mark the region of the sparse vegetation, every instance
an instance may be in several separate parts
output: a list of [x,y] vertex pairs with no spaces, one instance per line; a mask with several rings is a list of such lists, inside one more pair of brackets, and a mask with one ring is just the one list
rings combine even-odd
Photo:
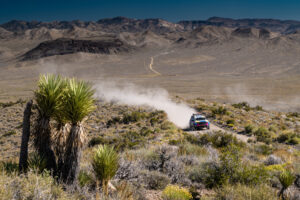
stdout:
[[[280,182],[278,178],[284,172],[291,169],[299,171],[298,167],[295,163],[299,162],[299,151],[292,145],[298,133],[295,124],[298,119],[288,115],[288,120],[283,116],[252,108],[248,111],[243,108],[236,108],[230,105],[214,103],[207,104],[201,99],[201,112],[207,116],[211,116],[213,108],[218,110],[211,122],[219,125],[229,132],[209,130],[204,133],[197,133],[181,130],[168,120],[164,112],[142,107],[127,106],[102,102],[94,102],[96,108],[88,114],[84,121],[85,134],[87,147],[80,149],[82,157],[74,179],[72,183],[68,181],[62,184],[60,174],[65,161],[66,151],[66,142],[72,125],[71,118],[57,113],[50,118],[50,125],[52,146],[57,166],[57,176],[51,177],[45,167],[45,160],[29,146],[28,171],[26,175],[30,174],[39,178],[47,175],[47,180],[53,180],[52,187],[59,191],[57,195],[54,191],[50,192],[57,199],[95,199],[97,194],[97,199],[145,199],[149,198],[184,199],[177,191],[169,189],[166,193],[168,186],[184,189],[190,200],[199,198],[201,192],[201,199],[247,199],[251,195],[251,199],[276,199],[281,188]],[[117,170],[103,181],[103,176],[97,176],[94,169],[105,169],[104,165],[95,166],[94,161],[95,151],[99,147],[113,148],[118,158]],[[0,169],[7,179],[25,178],[25,174],[19,177],[16,159],[1,161]],[[18,125],[22,122],[18,120],[14,125],[6,129],[0,140],[9,142],[21,134]],[[238,139],[234,133],[240,132],[242,137],[248,137],[252,142],[247,144]],[[20,103],[4,108],[8,109],[23,108]],[[0,153],[8,152],[10,148],[4,143],[3,149]],[[34,110],[32,122],[35,122],[39,113]],[[3,135],[11,130],[15,130],[14,134]],[[288,193],[293,187],[288,189],[282,193]],[[64,109],[63,103],[59,109]],[[110,161],[106,157],[103,161]],[[200,102],[195,99],[194,103]]]
[[168,185],[163,191],[163,192],[162,196],[164,200],[188,200],[192,199],[192,196],[188,190],[184,188],[182,188],[176,185]]

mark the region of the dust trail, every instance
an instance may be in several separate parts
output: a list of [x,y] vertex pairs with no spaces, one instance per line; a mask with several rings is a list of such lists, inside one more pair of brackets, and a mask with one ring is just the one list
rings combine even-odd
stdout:
[[122,86],[118,86],[114,83],[109,83],[105,82],[103,83],[99,83],[95,84],[97,97],[103,99],[107,101],[112,101],[133,106],[140,106],[144,105],[152,107],[156,109],[165,111],[170,121],[177,125],[178,127],[182,128],[186,128],[188,125],[190,117],[196,111],[183,103],[176,103],[171,100],[167,91],[163,89],[159,88],[142,88],[132,84],[126,84]]

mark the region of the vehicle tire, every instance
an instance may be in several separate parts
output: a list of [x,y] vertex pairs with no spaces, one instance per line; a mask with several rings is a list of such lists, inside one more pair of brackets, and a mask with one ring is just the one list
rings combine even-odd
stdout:
[[207,127],[208,131],[210,128],[209,124]]
[[193,131],[195,131],[195,127],[194,126],[190,126],[190,130]]

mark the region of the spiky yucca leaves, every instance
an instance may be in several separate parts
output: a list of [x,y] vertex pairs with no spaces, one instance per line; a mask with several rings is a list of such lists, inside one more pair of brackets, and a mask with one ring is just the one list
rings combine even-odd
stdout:
[[36,153],[32,153],[34,154],[31,154],[28,160],[28,165],[29,169],[30,169],[38,173],[42,173],[46,168],[47,162],[45,158]]
[[56,167],[55,156],[53,151],[51,147],[51,135],[50,118],[60,113],[62,104],[63,103],[64,93],[63,91],[65,86],[64,81],[60,76],[52,75],[41,75],[38,84],[38,88],[34,93],[38,111],[39,114],[37,119],[33,133],[34,139],[34,145],[39,154],[44,157],[47,161],[47,169],[50,170],[56,171]]
[[97,179],[97,184],[99,180],[100,181],[102,182],[103,190],[106,196],[108,195],[108,183],[111,178],[115,175],[118,169],[119,165],[119,157],[117,153],[115,151],[113,147],[109,147],[106,145],[99,145],[97,149],[95,151],[92,162],[92,165],[94,173]]
[[291,185],[294,183],[296,177],[294,175],[291,171],[287,170],[284,171],[280,174],[278,178],[282,186],[282,188],[279,193],[279,197],[282,197],[283,200],[285,199],[284,195],[284,191]]
[[67,137],[66,141],[64,159],[62,173],[62,177],[64,181],[68,183],[72,183],[78,175],[79,169],[79,164],[81,152],[85,139],[85,134],[84,127],[82,122],[87,115],[94,110],[95,106],[94,103],[95,101],[93,97],[94,91],[89,83],[82,81],[77,80],[73,78],[74,79],[69,79],[66,86],[65,97],[63,108],[63,112],[64,118],[71,123],[71,128],[70,132]]

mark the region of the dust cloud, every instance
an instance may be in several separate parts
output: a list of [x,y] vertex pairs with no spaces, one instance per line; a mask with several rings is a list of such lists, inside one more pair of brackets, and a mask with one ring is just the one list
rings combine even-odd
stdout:
[[97,97],[106,101],[119,103],[122,104],[126,104],[132,106],[143,106],[141,105],[149,106],[158,110],[162,110],[166,112],[168,119],[179,127],[184,128],[188,127],[190,117],[196,111],[183,103],[177,103],[171,100],[167,91],[161,88],[145,88],[139,87],[133,84],[126,84],[121,86],[114,83],[103,82],[95,84],[96,92]]

